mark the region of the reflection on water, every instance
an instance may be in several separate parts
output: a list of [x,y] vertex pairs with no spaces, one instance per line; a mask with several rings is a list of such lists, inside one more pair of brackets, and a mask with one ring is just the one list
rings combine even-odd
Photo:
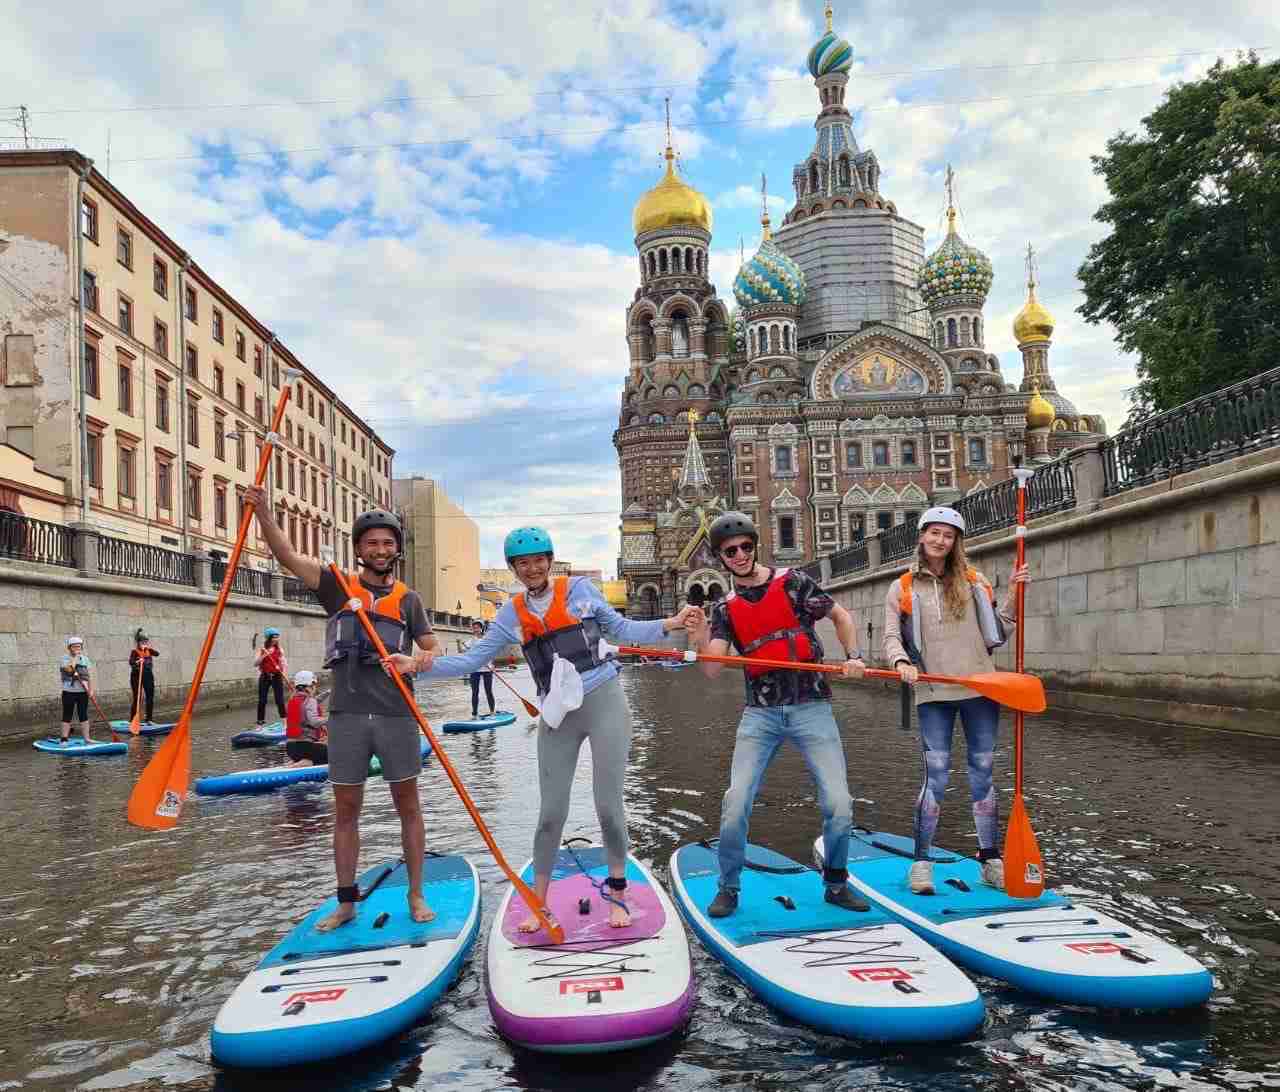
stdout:
[[[687,1033],[669,1042],[619,1057],[558,1060],[511,1048],[491,1029],[477,958],[423,1027],[381,1049],[320,1070],[258,1077],[219,1070],[209,1063],[208,1030],[222,1000],[268,948],[332,889],[332,802],[326,785],[307,784],[256,797],[196,798],[176,831],[147,835],[124,822],[124,798],[158,741],[135,740],[123,757],[60,759],[21,746],[5,749],[0,774],[0,965],[6,1002],[0,1009],[0,1088],[289,1090],[458,1089],[630,1089],[1247,1089],[1280,1088],[1280,985],[1279,742],[1136,723],[1050,716],[1029,725],[1026,798],[1053,884],[1148,926],[1189,949],[1214,970],[1218,988],[1207,1010],[1180,1016],[1132,1016],[1042,1003],[994,981],[981,981],[989,1018],[983,1035],[965,1044],[894,1051],[835,1039],[777,1018],[694,944],[700,1000]],[[623,675],[637,721],[627,797],[635,852],[663,873],[677,844],[715,834],[742,694],[739,679],[638,668]],[[920,768],[915,738],[899,728],[896,694],[863,685],[838,690],[838,713],[848,750],[851,788],[874,825],[907,831]],[[537,804],[534,739],[524,716],[510,728],[442,739],[514,866],[528,856]],[[814,790],[798,757],[787,752],[770,769],[752,817],[752,838],[804,861],[817,828]],[[421,786],[431,846],[470,853],[482,871],[486,909],[492,914],[505,884],[437,765],[430,762]],[[194,768],[202,775],[282,761],[276,749],[231,752],[227,740],[249,717],[217,713],[196,725]],[[369,783],[362,863],[397,854],[400,830],[384,783]],[[939,839],[944,846],[973,847],[962,761],[946,800]],[[442,683],[419,695],[434,720],[469,712],[469,691],[460,683]],[[596,834],[586,750],[566,834]],[[1009,755],[997,757],[1007,795]],[[529,691],[524,671],[507,677]]]

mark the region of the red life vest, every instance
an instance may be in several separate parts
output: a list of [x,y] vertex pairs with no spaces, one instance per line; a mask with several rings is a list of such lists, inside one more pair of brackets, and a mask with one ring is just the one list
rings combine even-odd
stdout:
[[308,694],[298,691],[291,697],[286,707],[286,738],[291,739],[300,738],[303,734],[303,713]]
[[[754,659],[785,660],[796,662],[812,662],[815,658],[813,641],[809,632],[798,619],[785,587],[785,580],[789,570],[784,568],[775,573],[759,603],[750,603],[737,593],[730,593],[725,601],[735,640],[743,656]],[[777,668],[751,666],[744,669],[749,677],[755,677]]]
[[283,664],[283,654],[282,649],[278,644],[265,651],[259,663],[259,667],[262,674],[275,674],[281,672]]

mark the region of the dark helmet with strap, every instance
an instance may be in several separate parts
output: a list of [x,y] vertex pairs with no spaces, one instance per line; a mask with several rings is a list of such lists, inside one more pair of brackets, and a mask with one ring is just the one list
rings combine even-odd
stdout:
[[396,538],[398,552],[403,555],[404,543],[402,526],[398,517],[389,511],[378,509],[373,509],[363,513],[354,520],[351,534],[353,546],[358,548],[360,540],[367,531],[378,528],[390,530]]
[[754,522],[747,514],[737,511],[726,511],[713,521],[708,531],[708,539],[712,551],[718,554],[722,546],[728,539],[740,536],[748,536],[753,543],[758,545],[759,535]]

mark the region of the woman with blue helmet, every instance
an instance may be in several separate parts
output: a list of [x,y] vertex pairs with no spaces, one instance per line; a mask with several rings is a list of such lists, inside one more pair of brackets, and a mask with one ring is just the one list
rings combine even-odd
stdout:
[[254,663],[259,672],[258,689],[257,726],[262,727],[265,722],[265,713],[269,694],[274,696],[279,717],[282,721],[286,715],[286,706],[284,694],[284,681],[289,667],[280,643],[280,629],[268,625],[264,630],[264,639],[262,647],[256,650]]
[[[484,635],[459,655],[436,657],[424,676],[427,680],[463,676],[479,670],[512,643],[521,646],[542,698],[548,694],[555,659],[566,660],[581,677],[583,699],[580,708],[569,711],[554,729],[541,717],[537,727],[540,810],[534,841],[534,890],[540,899],[545,898],[568,813],[571,786],[583,741],[591,744],[594,798],[609,866],[607,885],[618,904],[611,904],[610,924],[621,929],[631,922],[625,906],[625,868],[628,846],[622,788],[632,735],[631,715],[613,661],[598,658],[598,645],[602,636],[615,643],[652,644],[678,628],[701,624],[702,610],[689,605],[672,617],[650,621],[628,620],[611,608],[596,585],[587,577],[550,576],[554,549],[549,533],[538,527],[519,527],[505,536],[504,558],[525,589],[502,607]],[[519,928],[529,933],[538,930],[539,924],[531,915]]]

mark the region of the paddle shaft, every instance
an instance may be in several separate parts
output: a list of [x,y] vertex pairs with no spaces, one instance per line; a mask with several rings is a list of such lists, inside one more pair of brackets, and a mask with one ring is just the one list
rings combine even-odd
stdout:
[[[109,721],[93,693],[86,683],[86,692],[96,711],[108,729],[114,732]],[[78,680],[83,681],[77,671],[74,676]]]
[[[1024,624],[1025,583],[1019,581],[1015,586],[1015,672],[1022,673],[1024,669]],[[1015,796],[1021,797],[1023,784],[1024,713],[1015,710],[1014,727],[1015,765]],[[1025,503],[1026,493],[1025,482],[1020,479],[1017,492],[1016,568],[1020,568],[1025,562]]]
[[520,700],[529,716],[536,717],[540,715],[540,710],[534,704],[523,697],[514,687],[501,677],[501,673],[495,671],[494,673],[508,690]]
[[[452,763],[433,735],[428,722],[399,673],[393,669],[387,671],[404,702],[432,747],[460,799],[495,860],[556,945],[564,942],[563,929],[551,918],[545,905],[509,865],[480,814]],[[361,599],[355,595],[345,576],[331,561],[328,567],[349,602],[379,656],[386,662],[390,655],[368,616]]]
[[138,674],[134,697],[134,705],[129,727],[132,734],[137,735],[140,729],[143,676],[145,668],[145,661],[149,655],[147,651],[135,649],[140,654],[137,666]]

